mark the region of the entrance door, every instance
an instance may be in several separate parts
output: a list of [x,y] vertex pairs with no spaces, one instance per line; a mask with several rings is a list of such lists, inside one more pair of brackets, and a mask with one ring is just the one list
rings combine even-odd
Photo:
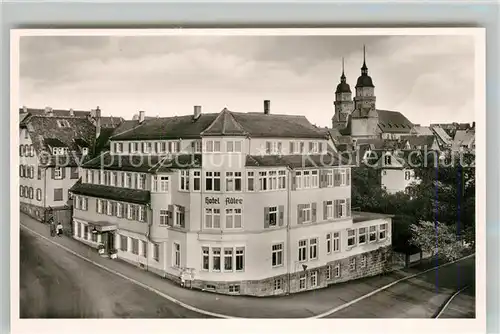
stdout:
[[116,247],[114,246],[115,242],[115,233],[113,232],[107,232],[107,245],[108,243],[107,252],[113,251],[112,250]]

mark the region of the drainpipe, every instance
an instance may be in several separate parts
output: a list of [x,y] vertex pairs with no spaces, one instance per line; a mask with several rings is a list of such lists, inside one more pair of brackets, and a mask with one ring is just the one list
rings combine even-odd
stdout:
[[290,252],[291,253],[290,237],[291,219],[291,194],[292,178],[292,174],[291,169],[292,168],[288,167],[289,176],[287,182],[288,180],[287,193],[287,228],[286,226],[287,232],[286,230],[287,238],[287,244],[286,248],[287,254],[287,269],[288,283],[287,294],[290,294],[291,281],[291,262],[292,264]]

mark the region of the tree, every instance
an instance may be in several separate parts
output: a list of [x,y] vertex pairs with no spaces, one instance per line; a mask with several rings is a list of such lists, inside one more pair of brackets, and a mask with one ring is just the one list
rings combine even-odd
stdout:
[[438,222],[422,221],[417,224],[413,224],[410,226],[411,234],[410,244],[418,247],[421,251],[437,255],[449,261],[455,260],[463,256],[467,249],[464,243],[452,228],[454,227]]

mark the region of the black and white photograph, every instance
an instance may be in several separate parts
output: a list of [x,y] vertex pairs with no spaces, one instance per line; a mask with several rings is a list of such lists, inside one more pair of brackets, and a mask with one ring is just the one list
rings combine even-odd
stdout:
[[484,38],[480,29],[304,29],[60,30],[18,30],[12,50],[13,90],[11,131],[13,221],[12,248],[17,291],[12,298],[20,322],[36,319],[277,319],[407,319],[427,319],[434,323],[452,319],[484,320],[485,305],[484,122]]

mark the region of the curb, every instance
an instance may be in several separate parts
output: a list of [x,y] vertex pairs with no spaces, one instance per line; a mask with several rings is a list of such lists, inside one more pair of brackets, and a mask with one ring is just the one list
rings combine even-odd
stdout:
[[344,309],[356,303],[374,295],[391,287],[399,283],[419,276],[426,273],[440,268],[445,267],[450,265],[475,256],[475,253],[469,255],[453,261],[445,263],[435,267],[430,268],[421,272],[402,278],[390,283],[371,292],[339,306],[321,314],[307,318],[310,319],[315,319],[322,318],[335,313]]
[[464,286],[453,294],[442,307],[439,311],[433,318],[440,318],[440,317],[446,310],[446,309],[449,305],[454,299],[457,296],[462,292],[468,288],[470,286]]

